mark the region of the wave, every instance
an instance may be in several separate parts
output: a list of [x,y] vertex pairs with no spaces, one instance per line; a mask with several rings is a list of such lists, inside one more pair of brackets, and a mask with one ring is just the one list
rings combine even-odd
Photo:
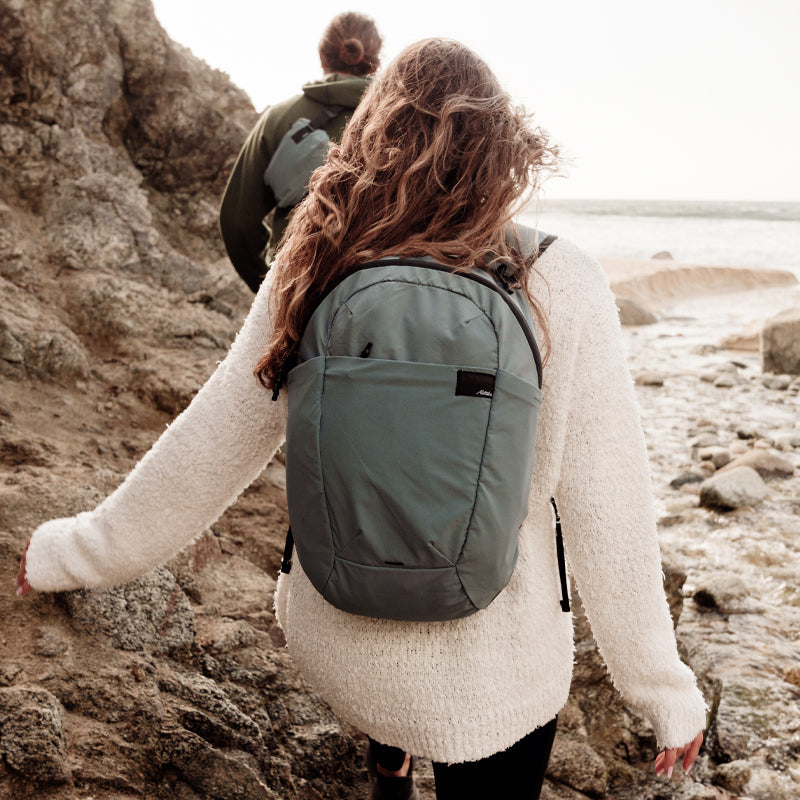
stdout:
[[572,200],[550,199],[544,205],[544,212],[551,211],[568,214],[600,216],[728,219],[800,222],[800,202],[712,201],[687,201],[592,199],[582,200]]
[[658,311],[681,300],[706,295],[783,286],[798,286],[798,278],[790,271],[777,269],[743,268],[689,264],[658,260],[617,258],[602,258],[601,262],[616,297],[634,300],[653,310]]

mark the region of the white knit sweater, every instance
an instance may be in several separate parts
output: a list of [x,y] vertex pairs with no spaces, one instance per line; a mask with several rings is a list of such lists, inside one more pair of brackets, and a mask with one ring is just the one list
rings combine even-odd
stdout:
[[[616,686],[630,706],[652,722],[660,747],[679,746],[693,739],[705,725],[705,704],[691,672],[679,659],[664,593],[647,456],[632,382],[627,369],[615,304],[600,265],[566,241],[558,239],[539,260],[533,290],[548,314],[551,347],[545,371],[529,512],[520,532],[518,562],[510,583],[487,609],[460,620],[435,623],[404,623],[353,616],[332,607],[313,588],[299,565],[279,581],[275,606],[293,658],[306,679],[344,719],[383,742],[438,761],[451,762],[479,759],[505,748],[555,716],[566,701],[571,680],[573,652],[571,615],[561,612],[551,495],[558,501],[568,560],[596,640]],[[215,521],[258,474],[283,440],[286,420],[285,391],[276,403],[253,376],[253,365],[266,348],[270,326],[268,277],[227,357],[184,413],[169,427],[121,486],[95,510],[41,525],[33,535],[27,558],[28,581],[35,590],[49,591],[108,586],[126,582],[164,562]]]

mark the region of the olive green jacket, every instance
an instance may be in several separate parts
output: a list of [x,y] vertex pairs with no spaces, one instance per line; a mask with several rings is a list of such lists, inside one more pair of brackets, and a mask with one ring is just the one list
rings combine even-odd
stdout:
[[279,209],[272,191],[264,182],[263,175],[281,139],[299,117],[313,119],[325,105],[341,105],[346,108],[323,127],[332,140],[338,141],[353,110],[357,105],[370,79],[335,73],[326,75],[321,81],[304,84],[302,94],[269,108],[264,112],[244,143],[228,182],[220,209],[221,232],[228,255],[235,268],[251,289],[256,292],[274,256],[288,222],[289,210]]

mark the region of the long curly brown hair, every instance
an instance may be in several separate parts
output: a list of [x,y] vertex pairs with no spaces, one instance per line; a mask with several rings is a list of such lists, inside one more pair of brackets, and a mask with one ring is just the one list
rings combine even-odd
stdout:
[[512,265],[536,315],[539,331],[546,331],[544,316],[526,290],[533,259],[525,258],[509,236],[509,223],[523,201],[539,186],[544,175],[557,169],[557,149],[549,144],[547,134],[532,124],[531,117],[512,103],[485,62],[465,46],[452,40],[428,39],[407,47],[368,88],[338,144],[331,145],[326,164],[314,172],[306,199],[295,210],[274,267],[276,271],[271,298],[274,329],[268,349],[254,370],[262,382],[271,389],[281,384],[295,356],[303,329],[326,287],[341,274],[359,264],[389,255],[428,256],[459,271],[501,260]]

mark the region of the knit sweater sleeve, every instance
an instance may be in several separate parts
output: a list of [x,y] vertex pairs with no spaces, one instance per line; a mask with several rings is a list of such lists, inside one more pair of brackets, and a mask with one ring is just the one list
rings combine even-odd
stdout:
[[580,253],[585,268],[576,270],[584,281],[573,317],[582,321],[573,329],[571,347],[574,358],[569,377],[570,390],[566,436],[557,494],[569,562],[595,638],[616,687],[633,709],[647,718],[654,727],[660,747],[678,747],[692,740],[705,725],[705,703],[690,669],[679,659],[672,623],[664,591],[648,457],[632,380],[629,374],[615,301],[599,264]]
[[27,555],[27,578],[35,590],[50,591],[105,587],[128,582],[169,559],[213,522],[260,473],[285,436],[286,397],[275,402],[253,374],[253,366],[265,350],[270,333],[269,306],[270,279],[264,282],[242,327],[226,357],[187,408],[162,435],[115,492],[92,511],[44,523],[33,533]]

